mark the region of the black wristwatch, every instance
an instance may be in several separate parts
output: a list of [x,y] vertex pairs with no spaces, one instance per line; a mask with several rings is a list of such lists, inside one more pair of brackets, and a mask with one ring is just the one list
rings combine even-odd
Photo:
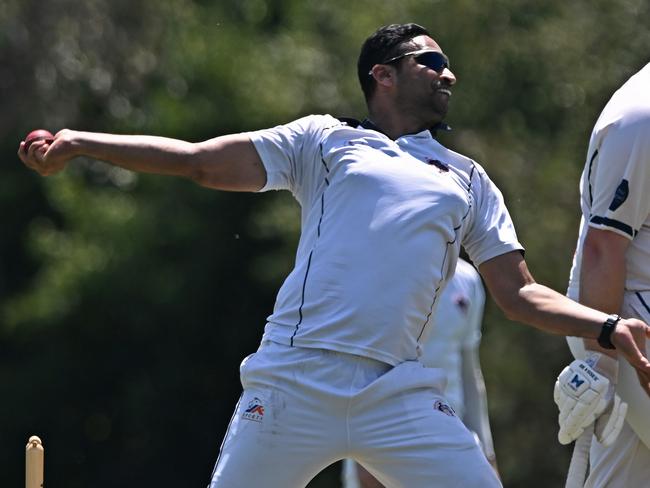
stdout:
[[607,319],[603,325],[599,336],[597,340],[599,345],[603,348],[608,349],[615,349],[615,347],[611,341],[611,336],[621,318],[619,315],[611,314]]

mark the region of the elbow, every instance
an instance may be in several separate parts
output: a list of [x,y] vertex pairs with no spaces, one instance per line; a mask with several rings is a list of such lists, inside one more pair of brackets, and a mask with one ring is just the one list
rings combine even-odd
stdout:
[[516,304],[516,299],[508,297],[510,298],[504,298],[496,299],[497,304],[508,320],[517,321],[519,317],[519,313],[518,308]]
[[187,167],[185,176],[190,180],[200,185],[204,185],[208,178],[208,174],[207,165],[203,158],[200,143],[193,143],[187,148],[186,159],[186,167]]
[[505,315],[508,320],[518,322],[522,321],[522,315],[517,307],[513,306],[509,304],[509,305],[505,306],[501,306],[501,308]]
[[507,299],[501,301],[499,305],[507,318],[512,321],[519,322],[527,322],[529,317],[529,305],[533,299],[535,283],[532,283],[522,286],[516,293],[512,293]]

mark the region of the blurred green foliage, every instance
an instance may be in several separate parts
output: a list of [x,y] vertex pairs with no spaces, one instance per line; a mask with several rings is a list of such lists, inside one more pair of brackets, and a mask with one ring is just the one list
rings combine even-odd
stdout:
[[[503,190],[536,278],[563,291],[578,229],[577,185],[591,126],[609,95],[622,81],[648,61],[650,49],[649,4],[642,0],[437,0],[372,1],[264,0],[82,0],[0,0],[0,149],[3,158],[0,188],[0,449],[3,486],[21,486],[24,473],[22,448],[31,434],[41,435],[46,447],[46,484],[51,487],[166,486],[205,486],[239,391],[238,363],[256,347],[275,292],[292,263],[299,228],[297,206],[286,194],[248,195],[213,192],[172,178],[137,175],[82,158],[62,174],[43,179],[23,167],[15,154],[20,139],[33,128],[149,133],[197,141],[223,134],[277,125],[311,112],[364,117],[365,110],[356,79],[356,59],[361,42],[381,24],[414,21],[426,26],[450,56],[458,80],[449,121],[454,128],[441,142],[480,161]],[[554,378],[570,357],[563,340],[510,322],[489,302],[485,320],[482,357],[498,458],[505,487],[561,487],[570,452],[556,442],[556,414],[551,395]],[[310,487],[338,487],[337,466],[316,477]]]

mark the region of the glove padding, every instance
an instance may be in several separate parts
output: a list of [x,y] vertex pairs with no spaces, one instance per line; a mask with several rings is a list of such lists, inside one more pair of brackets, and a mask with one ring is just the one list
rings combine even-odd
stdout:
[[[561,444],[567,444],[578,438],[588,426],[597,420],[594,430],[597,440],[605,446],[611,445],[617,437],[622,428],[628,406],[614,392],[614,386],[617,375],[617,363],[615,359],[595,353],[588,360],[590,364],[581,360],[575,360],[560,373],[555,384],[554,393],[554,398],[559,410],[559,426],[558,439]],[[600,366],[601,371],[597,372],[591,365]],[[606,374],[611,377],[612,381],[607,378]]]

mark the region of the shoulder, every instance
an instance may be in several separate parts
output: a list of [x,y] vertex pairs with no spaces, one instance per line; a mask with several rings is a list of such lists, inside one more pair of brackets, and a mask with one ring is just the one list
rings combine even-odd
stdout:
[[290,127],[296,130],[300,130],[304,132],[310,132],[327,130],[327,129],[339,126],[344,125],[344,122],[328,114],[312,114],[297,119],[284,125],[286,127]]
[[[633,153],[645,160],[649,156],[650,146],[650,102],[644,107],[639,105],[635,106],[629,105],[616,111],[603,112],[594,129],[591,140],[591,146],[600,151],[608,150],[607,154],[622,157],[629,153]],[[640,152],[639,148],[643,148]]]
[[593,132],[601,132],[608,137],[627,138],[647,137],[648,131],[650,131],[650,89],[650,63],[634,75],[614,93],[602,111]]
[[250,138],[257,147],[269,145],[280,148],[297,150],[301,150],[311,147],[317,147],[324,137],[324,134],[330,129],[336,127],[343,126],[343,122],[329,115],[308,115],[283,124],[268,128],[254,131],[248,133]]

